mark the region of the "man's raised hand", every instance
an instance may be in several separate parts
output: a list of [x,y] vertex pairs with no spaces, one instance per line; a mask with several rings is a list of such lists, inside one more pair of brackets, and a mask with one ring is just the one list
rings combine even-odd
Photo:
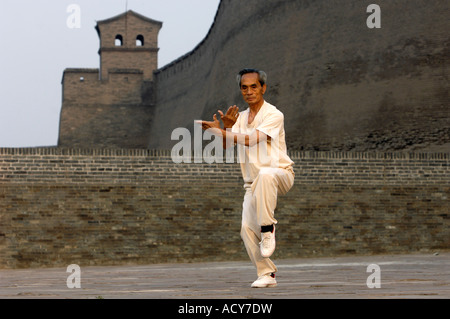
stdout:
[[223,113],[220,109],[218,112],[220,113],[221,119],[224,125],[224,129],[231,128],[236,122],[239,115],[239,108],[235,105],[229,107],[225,115]]

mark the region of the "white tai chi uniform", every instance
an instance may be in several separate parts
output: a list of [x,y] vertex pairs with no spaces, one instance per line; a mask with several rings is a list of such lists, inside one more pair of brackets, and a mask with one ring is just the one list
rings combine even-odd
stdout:
[[250,258],[257,270],[258,276],[274,273],[278,270],[270,259],[261,256],[259,244],[261,240],[261,226],[267,226],[277,223],[274,214],[278,195],[284,195],[290,190],[294,182],[293,161],[288,157],[285,140],[284,121],[284,116],[276,107],[264,101],[252,123],[248,124],[249,109],[239,113],[237,121],[232,128],[232,132],[250,135],[257,130],[269,136],[271,140],[261,142],[251,147],[238,145],[238,157],[241,167],[244,183],[245,193],[243,205],[241,235]]

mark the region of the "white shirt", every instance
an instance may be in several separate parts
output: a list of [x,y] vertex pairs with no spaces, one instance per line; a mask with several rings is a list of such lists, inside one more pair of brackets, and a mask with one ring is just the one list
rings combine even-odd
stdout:
[[251,147],[241,145],[237,145],[238,157],[241,167],[243,178],[245,183],[252,183],[258,175],[259,171],[262,167],[270,167],[287,169],[293,171],[292,167],[294,163],[288,156],[285,140],[284,119],[284,114],[274,106],[265,101],[251,124],[248,124],[248,117],[250,112],[249,108],[239,113],[239,117],[232,128],[232,132],[251,135],[257,130],[271,137],[269,141],[262,141]]

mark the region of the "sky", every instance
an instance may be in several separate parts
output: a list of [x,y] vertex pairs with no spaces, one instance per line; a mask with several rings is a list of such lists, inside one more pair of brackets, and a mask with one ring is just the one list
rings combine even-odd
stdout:
[[159,34],[158,45],[160,49],[158,55],[158,67],[162,67],[195,48],[206,36],[213,22],[220,0],[1,0],[0,5],[0,147],[24,147],[57,146],[62,94],[61,80],[65,68],[99,68],[99,38],[95,29],[96,22],[124,13],[127,8],[155,20],[163,22],[163,26]]

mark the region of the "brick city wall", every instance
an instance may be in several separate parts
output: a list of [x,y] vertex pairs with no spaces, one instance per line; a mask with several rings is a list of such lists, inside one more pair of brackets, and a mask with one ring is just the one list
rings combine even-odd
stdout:
[[381,9],[381,29],[371,29],[366,26],[367,8],[373,2],[356,0],[265,0],[222,0],[208,35],[194,50],[155,72],[157,109],[151,128],[149,148],[170,149],[173,145],[169,135],[177,127],[193,128],[193,121],[197,119],[210,120],[216,111],[237,104],[243,111],[246,107],[235,80],[236,72],[245,67],[261,68],[268,73],[268,87],[265,98],[285,114],[286,141],[289,150],[328,151],[403,151],[450,152],[450,116],[448,86],[450,40],[448,35],[450,2],[434,0],[379,0],[375,2]]
[[[0,268],[50,267],[65,266],[73,263],[81,265],[99,265],[207,261],[247,260],[247,256],[239,235],[243,194],[242,181],[238,164],[173,163],[169,151],[106,149],[81,150],[54,148],[0,149]],[[450,248],[450,195],[449,170],[450,154],[436,154],[308,152],[292,152],[291,156],[295,162],[295,185],[287,195],[280,198],[276,214],[279,223],[277,227],[277,249],[273,258],[282,258],[355,254],[404,253],[420,251],[433,252]]]

